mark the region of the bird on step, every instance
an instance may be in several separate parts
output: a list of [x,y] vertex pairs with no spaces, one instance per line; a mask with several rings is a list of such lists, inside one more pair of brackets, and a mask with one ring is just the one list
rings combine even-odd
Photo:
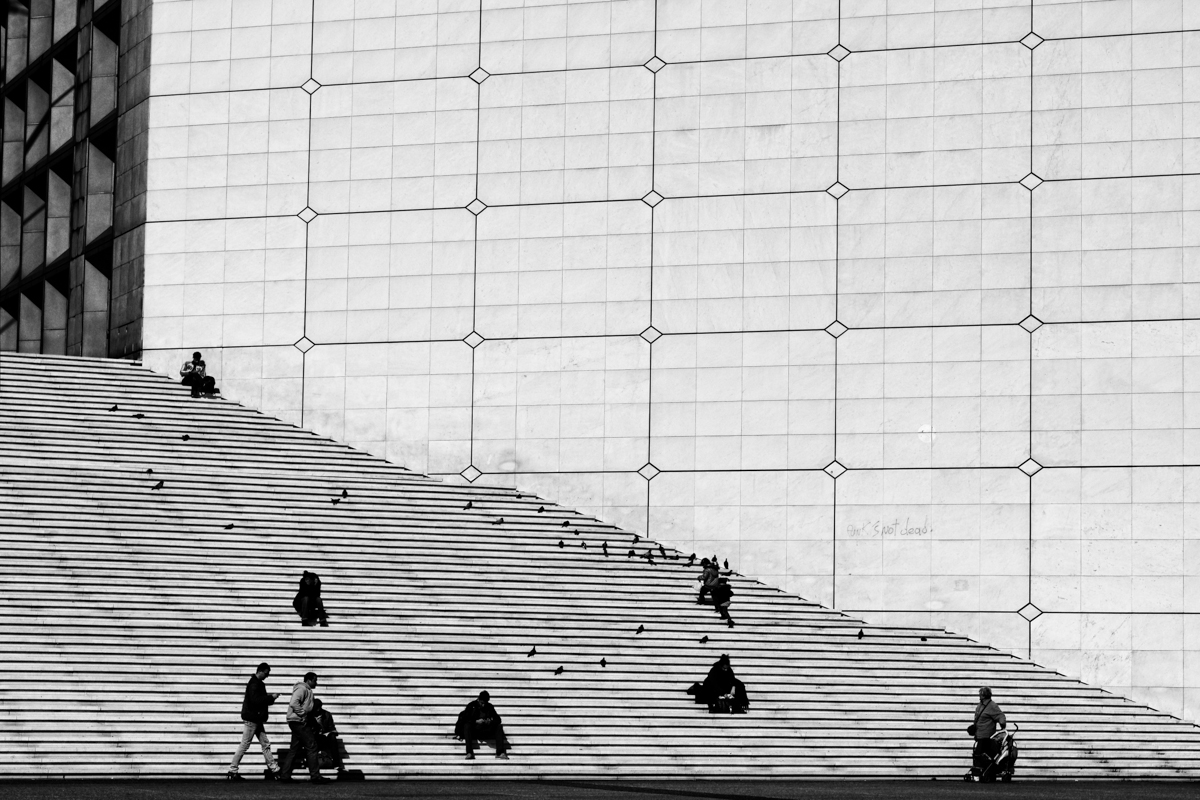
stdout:
[[468,501],[463,510],[469,510],[473,508],[473,501]]
[[723,563],[725,569],[728,570],[730,569],[728,559],[725,559]]
[[161,480],[151,488],[154,490],[160,490],[165,486],[165,482]]
[[111,408],[108,409],[109,412],[117,411],[118,409],[118,405],[114,404]]
[[857,634],[857,638],[860,639],[864,638],[864,633],[862,629],[860,629]]
[[537,513],[542,514],[540,513],[545,513],[545,510],[544,506],[539,506]]
[[602,549],[603,553],[607,558],[609,554],[608,552],[607,543],[606,541],[605,541],[606,542],[602,542]]
[[183,441],[189,441],[191,437],[187,434],[185,434],[181,437]]
[[554,674],[557,675],[561,675],[564,671],[564,667],[560,665],[561,666],[557,667]]
[[639,626],[635,633],[640,634],[644,632],[645,630],[644,625],[639,625]]
[[566,528],[570,526],[570,522],[566,520],[564,520],[560,526]]
[[344,488],[341,493],[341,498],[344,499],[348,498],[348,491]]
[[582,541],[581,539],[581,546],[583,549],[587,549],[588,546],[587,545],[586,541]]
[[234,529],[235,525],[232,523],[228,524],[224,527],[224,530],[230,530]]
[[692,567],[694,565],[696,554],[692,553],[688,558],[688,567]]
[[633,544],[635,545],[640,541],[640,537],[635,533],[633,536]]
[[663,546],[659,543],[658,548],[661,558],[665,560],[667,559],[667,554]]
[[148,468],[146,471],[146,474],[153,474],[154,470],[152,468]]
[[600,664],[602,667],[606,667],[607,663],[605,658],[600,659]]
[[330,498],[330,500],[331,504],[336,506],[336,505],[340,503],[341,499],[342,498]]
[[502,517],[500,517],[491,524],[495,525],[499,525],[505,523],[505,519]]
[[527,654],[527,658],[535,656],[537,654],[536,647],[533,647]]
[[559,539],[558,546],[560,549],[565,547],[563,540]]
[[710,638],[706,635],[699,640],[699,643],[703,644],[707,644]]
[[132,415],[132,417],[138,419],[142,419],[146,416],[142,413],[136,413]]
[[627,558],[631,558],[635,556],[635,551],[632,549],[630,549],[627,554]]

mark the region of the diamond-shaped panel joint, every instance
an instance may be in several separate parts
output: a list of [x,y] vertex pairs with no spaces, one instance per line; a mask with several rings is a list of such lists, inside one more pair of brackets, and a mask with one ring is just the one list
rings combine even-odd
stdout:
[[307,224],[317,217],[319,214],[309,207],[305,207],[296,215]]
[[1044,39],[1032,31],[1019,41],[1029,49],[1033,50],[1042,43]]
[[652,343],[662,336],[662,333],[653,326],[650,326],[639,335],[649,343]]
[[850,190],[840,182],[836,182],[826,189],[827,192],[836,199],[839,199],[846,194]]
[[1028,603],[1017,612],[1028,621],[1032,621],[1043,613],[1038,607],[1031,603]]
[[478,68],[469,75],[470,79],[478,84],[482,84],[491,74],[481,67]]
[[462,340],[472,348],[475,348],[485,341],[485,338],[475,331],[473,331],[466,336]]
[[836,460],[834,460],[824,468],[825,472],[835,479],[848,470]]
[[826,332],[835,338],[839,337],[848,330],[848,327],[836,320],[824,329]]
[[1039,176],[1031,172],[1021,179],[1020,183],[1030,191],[1034,190],[1044,182]]
[[485,210],[488,206],[477,198],[470,202],[466,207],[466,210],[477,216]]
[[1018,324],[1028,332],[1032,333],[1042,326],[1043,322],[1034,315],[1029,315]]
[[641,198],[643,202],[653,208],[664,199],[660,194],[653,190],[652,190]]
[[315,343],[305,336],[294,343],[294,346],[303,353],[307,352],[315,346]]
[[639,474],[648,481],[650,481],[660,473],[660,470],[651,463],[648,463],[638,470]]
[[840,44],[838,44],[826,53],[839,62],[852,53],[848,48],[847,48]]
[[1027,475],[1031,477],[1041,470],[1044,467],[1031,458],[1020,465],[1019,469]]
[[643,66],[655,74],[667,64],[663,60],[656,56],[652,56]]
[[470,465],[459,474],[469,482],[473,482],[482,475],[482,472],[472,465]]
[[301,88],[310,95],[314,94],[322,85],[314,79],[310,78],[301,85]]

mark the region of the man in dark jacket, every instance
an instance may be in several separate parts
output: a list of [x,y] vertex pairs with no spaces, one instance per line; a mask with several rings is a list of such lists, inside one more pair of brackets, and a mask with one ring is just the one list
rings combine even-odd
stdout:
[[980,701],[975,710],[974,721],[974,766],[983,772],[989,764],[993,763],[1002,746],[994,736],[998,730],[1003,730],[1006,726],[1006,717],[998,705],[993,699],[990,688],[984,687],[979,689],[979,697]]
[[264,725],[268,718],[270,706],[279,694],[266,692],[265,681],[272,670],[266,662],[259,664],[254,675],[249,679],[245,692],[241,715],[243,726],[242,740],[233,757],[227,775],[228,780],[244,780],[239,773],[239,763],[255,738],[259,740],[268,770],[265,774],[269,779],[277,779],[280,774],[280,768],[273,756],[269,739],[265,732]]
[[729,608],[733,594],[732,588],[729,584],[728,579],[721,576],[712,591],[712,595],[715,608],[720,615],[727,623],[728,627],[734,627],[734,622],[729,613]]
[[468,704],[458,716],[455,731],[456,738],[464,739],[466,744],[466,757],[469,761],[475,758],[474,752],[480,739],[495,739],[496,757],[502,759],[508,759],[507,752],[509,745],[503,730],[501,717],[490,702],[490,694],[486,691],[481,691],[476,700]]
[[703,683],[695,683],[687,691],[688,695],[693,695],[697,704],[708,704],[710,713],[715,713],[724,708],[723,699],[732,694],[732,699],[727,705],[730,713],[745,713],[749,705],[748,696],[744,683],[735,677],[728,654],[722,654],[713,665]]

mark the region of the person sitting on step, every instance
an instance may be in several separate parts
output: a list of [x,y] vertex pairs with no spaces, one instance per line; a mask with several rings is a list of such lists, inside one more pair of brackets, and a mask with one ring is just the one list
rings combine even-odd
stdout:
[[701,585],[697,599],[697,604],[703,604],[706,595],[711,593],[717,584],[719,575],[719,568],[715,558],[712,560],[705,558],[701,560],[701,566],[703,570],[702,574],[697,578]]
[[465,740],[466,748],[466,760],[474,760],[474,752],[481,740],[495,740],[496,758],[508,759],[507,752],[510,746],[503,729],[501,717],[490,702],[490,694],[486,691],[481,691],[476,700],[468,704],[458,716],[455,729],[455,738]]
[[299,584],[299,589],[293,600],[293,606],[299,615],[303,626],[313,626],[318,624],[323,627],[328,627],[328,616],[321,597],[321,580],[314,572],[304,571]]
[[710,713],[745,713],[749,705],[748,697],[744,683],[734,675],[728,654],[722,654],[712,667],[703,683],[695,683],[686,691],[693,696],[697,704],[706,704]]
[[203,396],[211,398],[220,392],[215,385],[215,379],[206,375],[206,365],[200,352],[193,352],[192,360],[185,362],[180,370],[182,384],[191,388],[191,397],[196,398]]
[[[317,750],[319,755],[327,756],[332,764],[337,769],[337,780],[349,780],[341,754],[342,746],[332,714],[325,709],[322,700],[314,697],[312,710],[306,718],[305,723],[316,740]],[[306,757],[302,753],[299,757]]]

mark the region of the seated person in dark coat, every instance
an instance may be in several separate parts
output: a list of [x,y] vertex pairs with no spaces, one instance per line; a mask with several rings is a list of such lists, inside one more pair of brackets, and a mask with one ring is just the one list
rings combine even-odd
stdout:
[[503,730],[501,717],[490,702],[490,694],[486,691],[482,691],[476,700],[468,704],[458,716],[455,731],[456,738],[465,740],[468,760],[475,758],[474,751],[478,746],[479,740],[495,739],[496,758],[508,759],[507,750],[511,748]]
[[303,625],[308,626],[319,624],[323,627],[328,625],[328,617],[321,596],[321,582],[319,577],[314,573],[305,570],[299,584],[299,589],[293,601],[293,607],[300,616]]
[[721,700],[732,693],[733,697],[728,703],[729,713],[745,713],[749,703],[744,683],[735,677],[727,654],[722,654],[718,660],[712,667],[703,683],[694,683],[686,692],[695,696],[695,703],[703,703],[708,705],[710,713],[717,713],[725,703]]
[[339,779],[344,779],[345,766],[341,756],[341,744],[332,714],[325,709],[320,699],[314,699],[312,710],[306,719],[305,723],[313,733],[316,739],[318,752],[328,756],[337,770]]

